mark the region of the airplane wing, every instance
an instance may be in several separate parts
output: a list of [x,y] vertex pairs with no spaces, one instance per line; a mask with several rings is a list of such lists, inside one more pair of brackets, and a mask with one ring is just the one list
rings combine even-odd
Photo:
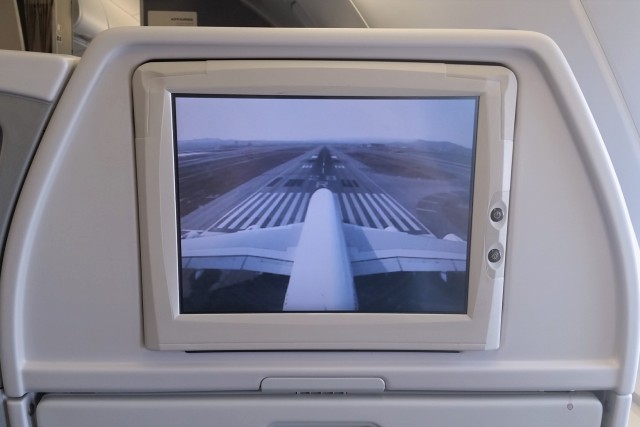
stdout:
[[251,229],[230,233],[205,233],[195,236],[194,233],[181,240],[182,267],[192,269],[218,269],[245,270],[286,275],[290,275],[293,264],[294,251],[298,243],[302,227],[302,223],[262,229]]
[[352,272],[354,276],[403,271],[417,272],[436,271],[440,272],[461,271],[466,270],[466,257],[467,247],[466,243],[460,239],[439,239],[431,235],[414,235],[394,230],[385,230],[369,228],[354,225],[344,224],[343,228],[346,241],[349,252]]
[[395,230],[381,230],[346,224],[341,220],[332,191],[322,187],[312,195],[304,223],[261,229],[249,229],[233,233],[205,233],[194,236],[192,232],[182,239],[181,250],[183,268],[196,269],[226,269],[273,273],[290,276],[283,307],[283,311],[323,311],[327,310],[350,311],[357,309],[358,303],[353,280],[355,276],[402,271],[433,271],[444,272],[465,270],[466,264],[466,243],[458,239],[439,239],[431,235],[413,235]]
[[[461,240],[439,239],[431,235],[415,235],[394,230],[383,230],[342,223],[343,232],[353,276],[403,271],[437,271],[441,272],[456,271],[464,271],[466,267],[466,243]],[[198,269],[223,269],[246,270],[286,275],[290,275],[300,238],[303,222],[284,226],[261,229],[250,229],[233,233],[193,233],[182,241],[183,268]]]

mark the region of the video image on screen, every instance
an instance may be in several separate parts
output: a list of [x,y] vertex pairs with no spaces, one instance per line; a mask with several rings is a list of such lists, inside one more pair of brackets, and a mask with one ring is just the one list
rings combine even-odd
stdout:
[[478,100],[473,97],[428,98],[386,98],[203,96],[173,94],[180,265],[180,310],[185,314],[208,313],[349,312],[372,313],[466,313],[468,293],[468,256]]

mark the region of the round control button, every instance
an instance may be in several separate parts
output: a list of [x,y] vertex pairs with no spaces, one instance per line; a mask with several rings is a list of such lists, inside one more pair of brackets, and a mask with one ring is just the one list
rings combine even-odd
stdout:
[[493,222],[497,222],[501,221],[504,217],[504,213],[502,209],[500,208],[495,208],[491,211],[490,216],[490,217]]
[[489,262],[494,263],[498,262],[501,258],[501,254],[499,250],[497,249],[493,249],[488,252],[488,258]]

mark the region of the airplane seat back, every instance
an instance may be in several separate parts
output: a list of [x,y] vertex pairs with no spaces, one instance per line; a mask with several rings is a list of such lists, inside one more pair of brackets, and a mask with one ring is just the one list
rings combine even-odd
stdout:
[[0,82],[0,199],[3,203],[0,212],[0,249],[3,248],[12,213],[29,166],[56,102],[78,60],[70,57],[56,57],[49,55],[3,51],[2,78]]
[[[557,46],[548,37],[532,32],[473,30],[372,30],[168,29],[109,30],[93,41],[55,103],[73,64],[57,57],[52,62],[58,78],[46,81],[56,108],[46,123],[47,107],[24,107],[46,128],[30,165],[27,155],[19,160],[27,174],[10,221],[0,277],[0,358],[9,425],[44,427],[94,425],[153,426],[194,425],[287,426],[410,426],[429,420],[435,425],[462,426],[472,423],[502,426],[562,425],[620,427],[626,424],[638,361],[638,248],[619,185],[604,144],[571,69]],[[407,351],[400,343],[397,349],[354,351],[346,345],[340,351],[236,349],[224,351],[154,350],[145,343],[145,313],[155,310],[141,281],[145,253],[140,238],[148,213],[140,209],[139,172],[151,158],[141,158],[134,124],[133,75],[142,64],[157,61],[189,62],[204,60],[251,60],[266,68],[275,60],[345,62],[426,62],[503,66],[516,76],[518,84],[511,175],[504,178],[511,190],[508,215],[509,233],[504,253],[504,285],[500,305],[499,347],[491,350]],[[15,72],[10,80],[0,79],[0,89],[19,81],[27,94],[28,78]],[[1,121],[6,151],[10,128],[29,129],[32,125]],[[10,65],[27,60],[2,54]],[[474,215],[489,214],[476,205]],[[384,334],[385,323],[372,325]],[[15,194],[0,193],[7,202]],[[0,174],[3,183],[15,178]]]

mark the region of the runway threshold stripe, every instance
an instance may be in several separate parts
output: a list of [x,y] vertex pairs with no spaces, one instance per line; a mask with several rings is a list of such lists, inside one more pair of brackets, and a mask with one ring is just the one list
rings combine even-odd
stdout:
[[261,195],[261,193],[255,193],[246,199],[239,205],[225,214],[223,217],[212,226],[208,229],[217,228],[223,228],[247,207],[250,203]]
[[417,220],[414,220],[413,216],[405,209],[398,203],[385,194],[382,194],[381,197],[386,200],[389,206],[396,212],[416,231],[420,231],[424,229],[417,224]]
[[285,225],[289,224],[295,208],[300,197],[300,193],[296,193],[294,198],[289,207],[280,225]]
[[287,193],[285,198],[279,206],[277,210],[267,225],[267,228],[272,227],[278,225],[278,226],[283,224],[278,222],[278,220],[282,214],[282,213],[290,200],[293,196],[294,193]]
[[236,216],[235,220],[230,224],[226,227],[232,229],[238,228],[240,223],[246,220],[246,217],[256,210],[261,204],[269,195],[271,193],[259,193],[260,197],[252,201],[252,203],[245,208],[240,214]]
[[409,231],[409,228],[406,223],[399,218],[396,214],[386,203],[379,194],[374,194],[373,196],[377,201],[380,205],[382,209],[388,213],[392,222],[395,227],[402,231]]
[[304,217],[310,196],[310,193],[305,193],[302,201],[298,209],[294,222],[297,223],[302,222]]
[[371,227],[371,225],[365,216],[363,211],[356,199],[355,195],[353,193],[349,193],[350,198],[352,202],[352,204],[355,208],[358,215],[361,220],[362,225],[369,227]]
[[338,207],[338,211],[340,215],[340,218],[341,222],[344,222],[344,216],[343,211],[340,207],[341,206],[340,201],[340,199],[337,193],[333,193],[334,200],[335,206],[337,206]]
[[253,225],[254,221],[266,210],[269,205],[277,195],[276,193],[266,193],[270,196],[257,206],[257,207],[245,222],[241,225],[240,229],[245,229],[251,225]]
[[259,219],[256,223],[256,227],[263,228],[264,223],[269,219],[269,216],[275,209],[279,204],[279,203],[285,195],[285,193],[273,193],[277,195],[277,197],[270,204],[266,211],[261,215]]
[[[231,210],[209,228],[245,229],[254,224],[261,228],[285,225],[302,222],[306,214],[310,193],[279,193],[256,193],[250,196],[235,208]],[[407,210],[391,197],[383,193],[343,193],[339,195],[334,193],[335,202],[341,205],[340,213],[342,221],[354,224],[382,229],[389,226],[394,226],[402,231],[429,231]]]
[[366,193],[365,196],[371,206],[374,208],[377,213],[381,223],[382,223],[382,229],[390,226],[395,226],[394,224],[387,214],[387,212],[380,206],[378,201],[373,198],[373,194],[369,193]]
[[369,216],[372,220],[374,222],[375,228],[384,228],[382,224],[379,220],[376,214],[373,210],[370,205],[361,193],[358,193],[357,195],[359,199],[369,215]]
[[345,193],[341,193],[343,204],[347,213],[347,218],[349,223],[352,224],[356,224],[356,220],[353,211]]

